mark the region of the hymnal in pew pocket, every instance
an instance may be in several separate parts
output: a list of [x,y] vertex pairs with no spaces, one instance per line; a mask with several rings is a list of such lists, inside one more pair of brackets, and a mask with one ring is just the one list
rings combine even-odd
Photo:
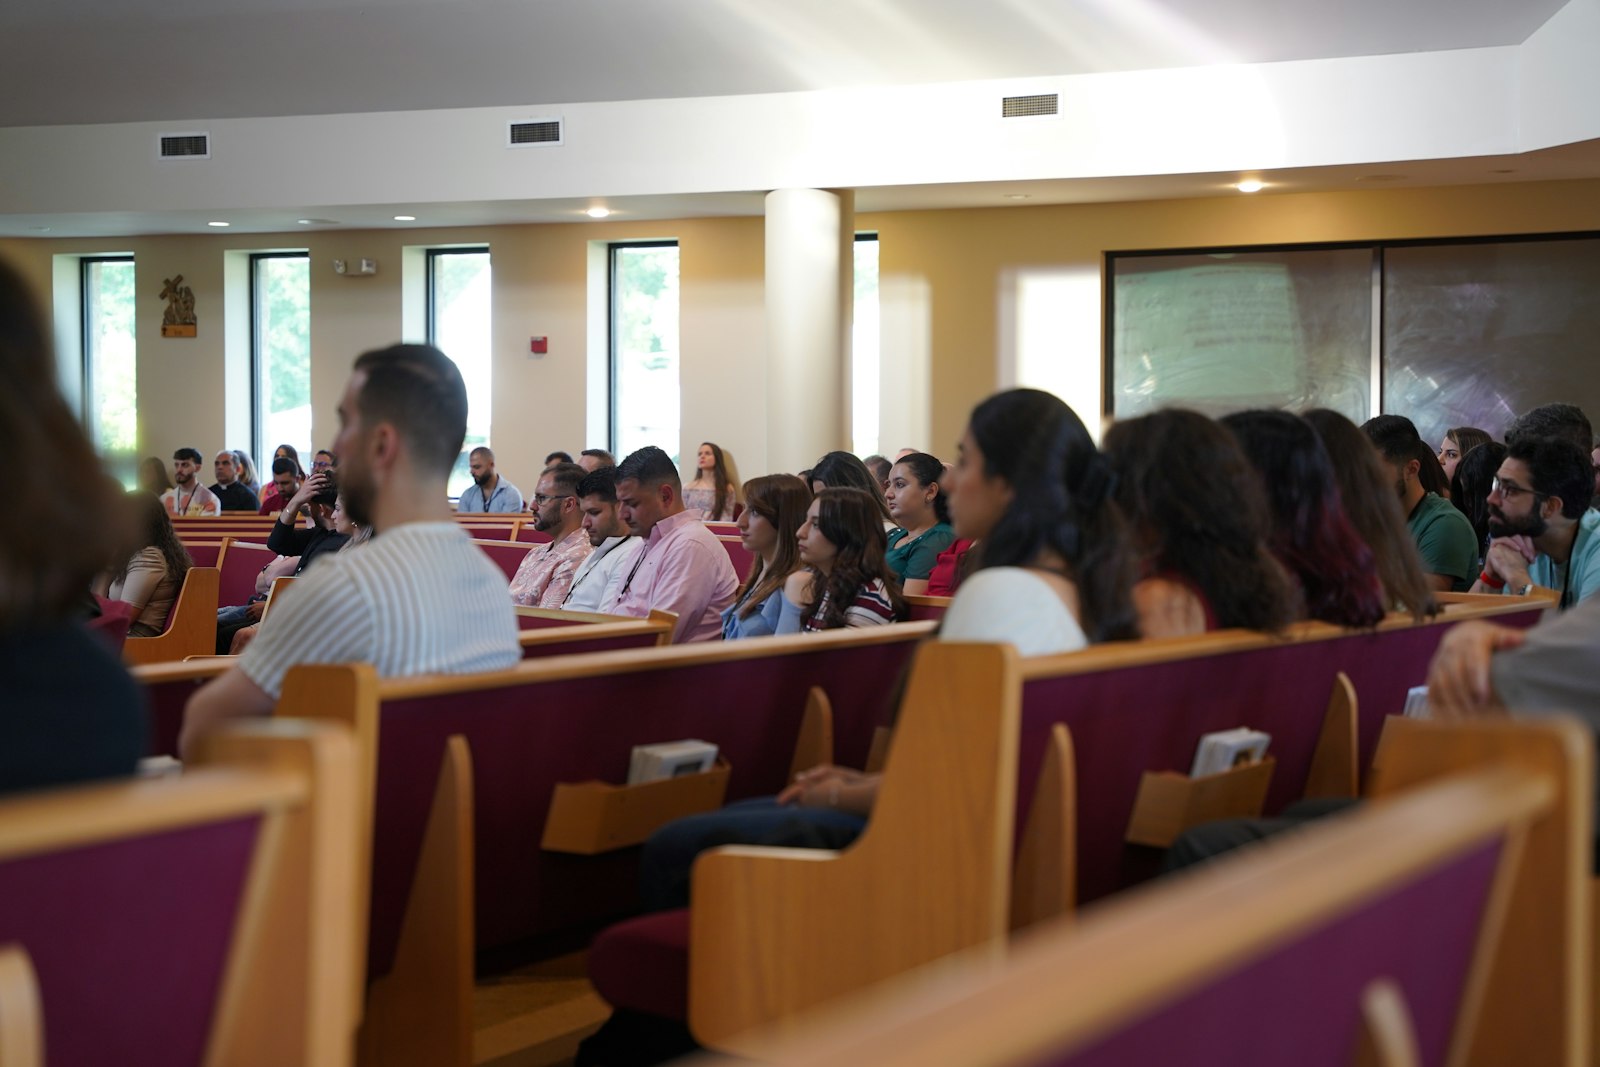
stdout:
[[1230,730],[1208,733],[1201,737],[1190,774],[1191,778],[1200,778],[1221,773],[1241,764],[1260,762],[1265,754],[1270,740],[1270,734],[1242,727]]
[[713,767],[719,750],[716,745],[694,739],[685,740],[636,746],[632,749],[627,784],[633,785],[704,772]]

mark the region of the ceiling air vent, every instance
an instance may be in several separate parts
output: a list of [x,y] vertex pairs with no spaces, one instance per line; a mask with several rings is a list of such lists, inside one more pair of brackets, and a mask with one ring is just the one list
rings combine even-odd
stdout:
[[211,155],[209,145],[209,134],[204,132],[190,132],[185,133],[162,134],[159,138],[159,158],[163,160],[180,160],[209,159]]
[[516,148],[555,145],[560,146],[563,142],[562,120],[558,118],[542,118],[508,123],[508,147]]
[[1059,93],[1002,97],[1002,118],[1057,116],[1059,109]]

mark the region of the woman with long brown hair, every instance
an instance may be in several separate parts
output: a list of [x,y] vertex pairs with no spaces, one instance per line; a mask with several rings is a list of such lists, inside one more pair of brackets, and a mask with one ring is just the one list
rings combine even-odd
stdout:
[[784,587],[789,576],[801,568],[797,536],[812,495],[806,483],[794,475],[778,474],[754,478],[742,486],[746,505],[737,522],[744,547],[754,558],[740,598],[722,614],[724,640],[776,634],[782,613]]
[[794,573],[786,585],[787,608],[778,632],[790,632],[791,625],[803,632],[880,625],[906,619],[908,611],[897,580],[886,561],[887,537],[877,517],[877,500],[860,489],[823,489],[812,501],[798,535],[800,560],[810,569]]
[[192,563],[189,553],[178,538],[169,516],[159,499],[141,491],[134,491],[128,495],[133,529],[113,568],[100,576],[96,583],[95,592],[109,599],[131,604],[133,621],[127,632],[130,637],[151,637],[160,635]]
[[710,442],[703,442],[697,451],[695,476],[683,486],[683,502],[687,510],[698,511],[705,521],[733,521],[737,494],[729,476],[725,456],[719,446]]

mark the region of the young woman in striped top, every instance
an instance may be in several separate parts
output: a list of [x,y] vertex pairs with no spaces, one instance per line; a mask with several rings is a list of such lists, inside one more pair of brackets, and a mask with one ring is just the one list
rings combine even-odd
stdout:
[[813,632],[844,627],[880,625],[906,619],[907,609],[897,581],[885,560],[887,538],[878,517],[878,501],[861,489],[824,488],[812,502],[798,534],[801,561],[810,569],[796,572],[785,585],[785,615],[780,619],[779,632]]

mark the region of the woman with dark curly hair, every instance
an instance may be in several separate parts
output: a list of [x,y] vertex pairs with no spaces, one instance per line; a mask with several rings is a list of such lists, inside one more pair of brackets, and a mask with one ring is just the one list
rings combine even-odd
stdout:
[[908,609],[885,559],[887,543],[872,496],[858,489],[824,489],[812,500],[798,534],[800,561],[808,567],[790,576],[785,587],[786,608],[777,632],[809,632],[880,625],[906,619]]
[[1308,617],[1342,626],[1363,627],[1375,625],[1385,614],[1384,594],[1372,549],[1359,537],[1343,508],[1329,455],[1308,422],[1298,416],[1283,411],[1253,410],[1228,415],[1220,421],[1238,438],[1245,453],[1261,476],[1273,522],[1269,545],[1281,563],[1299,581]]
[[1266,500],[1258,477],[1232,434],[1211,418],[1190,410],[1168,409],[1114,424],[1103,442],[1116,479],[1115,497],[1130,523],[1133,547],[1141,563],[1141,578],[1132,591],[1142,634],[1145,638],[1192,634],[1227,626],[1276,632],[1298,614],[1297,588],[1267,547],[1270,525]]
[[1507,454],[1507,446],[1497,441],[1490,440],[1475,447],[1463,454],[1455,470],[1451,485],[1451,501],[1472,523],[1477,540],[1480,568],[1490,536],[1488,524],[1489,516],[1488,498],[1499,469]]

